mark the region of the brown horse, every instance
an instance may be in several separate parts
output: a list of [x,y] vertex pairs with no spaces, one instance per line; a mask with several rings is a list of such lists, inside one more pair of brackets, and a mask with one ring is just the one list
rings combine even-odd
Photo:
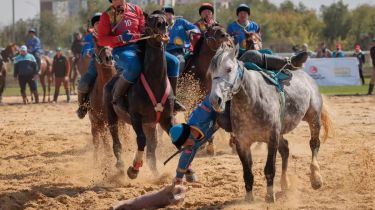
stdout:
[[98,74],[93,88],[90,94],[90,100],[89,117],[91,124],[91,132],[93,137],[94,149],[94,159],[97,160],[97,156],[100,142],[99,142],[101,137],[105,145],[105,148],[110,150],[110,145],[106,138],[107,131],[105,125],[106,127],[107,121],[105,115],[106,114],[104,108],[103,103],[104,87],[107,82],[116,74],[116,70],[113,63],[112,56],[112,49],[108,47],[103,47],[97,46],[95,50],[96,63],[95,64]]
[[17,44],[11,43],[5,49],[1,51],[0,56],[0,105],[2,102],[2,95],[5,89],[6,81],[6,76],[7,72],[6,63],[12,61],[13,57],[17,54],[18,48]]
[[262,40],[259,34],[254,32],[249,32],[245,31],[246,43],[246,49],[249,50],[258,50],[262,49]]
[[208,72],[208,68],[210,64],[211,60],[215,54],[217,49],[224,43],[233,43],[231,40],[229,35],[222,26],[218,25],[213,26],[208,28],[208,29],[200,38],[195,46],[194,51],[194,55],[188,60],[183,73],[192,74],[199,81],[202,93],[208,93],[211,88],[211,78]]
[[[118,121],[122,120],[131,125],[136,133],[138,149],[132,165],[128,170],[128,176],[133,179],[137,177],[140,168],[143,162],[143,154],[147,143],[147,157],[149,166],[154,173],[157,173],[156,160],[156,155],[155,155],[157,143],[156,128],[158,121],[166,133],[172,125],[173,118],[174,93],[166,94],[170,86],[167,75],[167,67],[165,53],[165,45],[169,40],[167,34],[167,23],[166,18],[162,15],[153,14],[146,19],[145,36],[150,38],[143,42],[145,46],[144,52],[143,73],[144,77],[141,76],[142,80],[147,81],[149,89],[152,91],[157,104],[155,106],[147,93],[144,83],[139,80],[130,87],[124,101],[121,103],[112,104],[112,96],[114,88],[114,79],[107,83],[104,100],[108,121],[109,129],[111,133],[113,141],[113,149],[117,160],[116,167],[122,172],[124,172],[124,164],[122,158],[122,151],[118,131]],[[166,99],[164,105],[161,105],[162,98]]]
[[[40,82],[42,86],[43,92],[43,103],[46,102],[46,94],[48,98],[48,102],[52,101],[50,99],[50,97],[51,85],[53,81],[52,64],[52,59],[47,56],[43,55],[45,56],[41,56],[40,60],[41,62],[39,77],[40,77]],[[47,81],[47,86],[46,83],[46,79]]]
[[91,59],[91,56],[87,55],[78,57],[78,58],[71,56],[69,58],[71,69],[69,77],[70,79],[70,88],[73,94],[76,94],[76,82],[79,75],[81,76],[85,74],[87,71],[89,63]]

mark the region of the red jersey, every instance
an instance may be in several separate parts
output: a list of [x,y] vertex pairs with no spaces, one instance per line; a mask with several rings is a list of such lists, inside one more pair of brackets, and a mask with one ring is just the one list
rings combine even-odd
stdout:
[[126,3],[124,7],[124,12],[118,15],[115,8],[111,7],[104,12],[101,15],[98,27],[98,44],[101,46],[109,46],[113,48],[127,44],[127,43],[120,41],[119,36],[124,32],[128,30],[130,33],[134,34],[132,40],[140,38],[140,34],[144,33],[145,20],[142,9],[139,6],[128,3]]

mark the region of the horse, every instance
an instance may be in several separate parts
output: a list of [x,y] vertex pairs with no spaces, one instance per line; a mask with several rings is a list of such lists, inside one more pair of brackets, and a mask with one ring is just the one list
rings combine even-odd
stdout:
[[210,62],[212,58],[215,54],[217,49],[219,48],[222,43],[226,42],[230,43],[231,41],[230,36],[222,26],[217,24],[208,28],[206,32],[200,37],[196,44],[194,48],[193,56],[186,62],[187,64],[181,74],[192,74],[199,82],[201,91],[206,94],[208,93],[211,87],[211,82],[210,77],[208,73],[208,69]]
[[[104,101],[108,118],[108,125],[113,141],[113,150],[117,160],[116,167],[122,172],[124,172],[124,164],[121,156],[122,154],[121,144],[118,133],[118,121],[122,120],[129,124],[131,124],[137,136],[137,141],[138,149],[132,166],[129,167],[127,171],[128,176],[132,179],[136,178],[143,163],[143,152],[147,143],[147,157],[149,166],[154,173],[157,174],[155,150],[157,145],[156,126],[158,122],[166,133],[168,132],[174,119],[173,110],[174,106],[173,98],[174,98],[167,75],[167,68],[165,54],[165,45],[169,40],[167,33],[167,22],[165,16],[156,14],[152,14],[146,20],[144,41],[143,70],[140,79],[130,87],[123,103],[112,104],[113,85],[112,81],[107,84],[104,96]],[[158,103],[159,99],[162,102]]]
[[282,161],[281,186],[282,191],[287,190],[289,186],[287,171],[289,153],[288,140],[283,136],[296,128],[301,121],[306,121],[309,125],[311,134],[310,143],[312,154],[310,181],[313,189],[319,189],[322,185],[323,181],[317,159],[318,152],[320,145],[320,132],[322,125],[324,129],[324,141],[327,139],[331,129],[331,123],[328,111],[323,104],[323,100],[316,83],[310,76],[301,69],[296,71],[292,71],[293,77],[289,84],[285,84],[283,91],[285,98],[282,93],[278,91],[277,87],[267,81],[259,71],[244,70],[243,63],[237,59],[238,49],[224,46],[218,50],[211,63],[209,68],[212,76],[212,88],[209,98],[213,107],[217,112],[221,112],[225,110],[226,101],[232,100],[230,109],[232,129],[237,139],[236,144],[236,149],[243,167],[243,174],[246,192],[246,199],[250,201],[254,200],[253,193],[253,187],[254,177],[252,173],[252,159],[250,147],[254,142],[263,142],[268,144],[268,152],[266,165],[264,171],[266,177],[267,187],[266,202],[275,202],[275,196],[273,187],[274,183],[276,154],[278,150],[281,155]]
[[[48,98],[49,99],[47,99],[49,103],[51,101],[50,98],[51,85],[53,81],[52,64],[52,59],[49,57],[45,55],[42,55],[40,59],[41,62],[40,71],[39,75],[41,84],[43,91],[43,103],[47,102],[46,101],[46,94]],[[47,86],[46,83],[46,79],[47,81]]]
[[94,149],[94,160],[97,160],[98,149],[99,149],[100,138],[102,138],[106,149],[111,148],[106,138],[106,134],[107,130],[106,125],[107,121],[106,114],[103,103],[104,87],[105,85],[117,72],[114,66],[112,56],[112,49],[108,47],[97,46],[95,49],[95,56],[96,60],[95,65],[98,75],[96,79],[92,90],[90,93],[89,113],[89,117],[91,125],[91,132],[93,137]]
[[10,43],[5,49],[0,52],[0,105],[2,102],[2,95],[5,89],[6,81],[6,76],[7,72],[6,63],[10,62],[17,53],[18,51],[18,46],[14,43]]
[[72,56],[69,57],[69,62],[71,67],[70,76],[69,74],[70,82],[70,88],[73,94],[76,94],[76,81],[79,75],[84,75],[87,71],[89,63],[91,59],[91,56],[87,55],[83,56],[81,56],[77,58]]
[[245,31],[245,35],[246,49],[249,50],[261,50],[262,48],[262,40],[259,34],[254,32],[249,32]]

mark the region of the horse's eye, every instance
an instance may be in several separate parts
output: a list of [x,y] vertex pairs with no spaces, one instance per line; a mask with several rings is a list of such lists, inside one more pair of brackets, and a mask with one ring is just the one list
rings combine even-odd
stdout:
[[230,68],[228,68],[226,69],[227,73],[229,73],[233,70]]

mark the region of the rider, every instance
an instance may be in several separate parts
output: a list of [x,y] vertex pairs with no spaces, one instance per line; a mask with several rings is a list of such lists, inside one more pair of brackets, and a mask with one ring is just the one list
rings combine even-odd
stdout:
[[82,34],[78,32],[77,31],[74,35],[74,39],[71,46],[71,50],[73,54],[74,60],[75,63],[81,56],[81,54],[84,43],[82,39]]
[[186,176],[186,180],[190,182],[195,181],[194,171],[189,167],[194,158],[196,153],[199,149],[206,141],[206,140],[211,138],[218,128],[216,121],[217,115],[211,105],[208,95],[197,107],[191,114],[187,123],[177,124],[170,128],[169,133],[173,144],[178,148],[176,149],[182,150],[176,171],[176,175],[174,179],[174,184],[182,184],[182,180],[185,174]]
[[169,26],[168,30],[169,30],[170,41],[166,47],[166,51],[174,55],[179,59],[180,63],[180,74],[184,68],[185,64],[185,55],[188,51],[191,45],[190,40],[192,35],[200,33],[199,29],[193,24],[181,17],[174,16],[174,11],[173,7],[169,6],[164,6],[162,9],[164,12],[168,22]]
[[230,34],[233,38],[234,36],[234,42],[235,44],[239,44],[240,49],[240,53],[238,54],[242,55],[244,51],[246,51],[248,48],[246,40],[246,35],[245,33],[253,32],[260,36],[260,27],[256,22],[249,20],[250,14],[251,14],[250,9],[250,7],[245,4],[241,4],[237,7],[236,12],[238,19],[230,24],[227,29],[228,34]]
[[[118,69],[122,72],[114,87],[113,98],[113,103],[116,104],[119,99],[126,93],[130,85],[136,81],[141,71],[141,62],[137,53],[138,47],[134,40],[138,39],[144,33],[145,21],[144,15],[142,10],[139,6],[129,3],[124,0],[109,0],[111,6],[104,12],[103,12],[99,22],[98,31],[98,44],[104,46],[109,46],[113,48],[112,52]],[[179,60],[174,56],[166,52],[166,57],[168,69],[168,74],[173,90],[175,90],[177,85],[177,79],[179,67]],[[90,88],[96,79],[97,73],[93,64],[86,74],[85,80],[82,79],[80,83],[79,91],[86,95],[90,92]],[[176,111],[182,110],[186,109],[181,104],[175,100],[175,107]],[[88,109],[79,109],[78,117],[84,117]],[[80,103],[80,107],[84,106],[84,103]]]
[[195,34],[193,35],[192,44],[191,51],[192,49],[192,47],[195,46],[195,45],[201,36],[201,34],[204,34],[207,30],[208,28],[218,24],[214,19],[214,7],[209,3],[202,3],[199,9],[199,14],[201,18],[201,19],[196,22],[195,25],[197,26],[201,33],[199,34]]
[[85,35],[84,40],[84,44],[82,48],[82,52],[81,52],[83,56],[89,55],[91,58],[93,54],[95,47],[94,37],[98,36],[96,35],[98,28],[100,17],[102,13],[95,13],[91,19],[90,24],[91,22],[91,26],[87,31],[89,32]]
[[39,38],[36,35],[36,30],[35,28],[31,28],[28,32],[28,38],[26,42],[26,45],[28,49],[28,52],[32,54],[36,60],[37,66],[37,70],[39,73],[40,69],[40,65],[41,63],[40,59],[40,55],[42,52],[41,42]]

